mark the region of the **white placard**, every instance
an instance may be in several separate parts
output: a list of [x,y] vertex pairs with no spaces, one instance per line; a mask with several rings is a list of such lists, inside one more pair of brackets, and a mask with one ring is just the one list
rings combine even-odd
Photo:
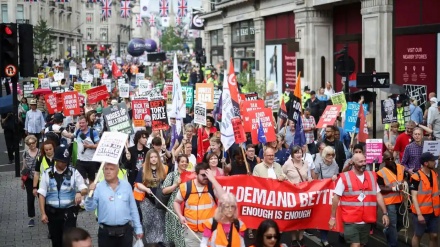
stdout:
[[50,80],[47,78],[43,79],[41,79],[41,88],[44,89],[42,88],[46,89],[50,89]]
[[87,80],[86,79],[89,73],[87,70],[84,70],[81,72],[81,76],[83,80]]
[[125,84],[126,83],[125,78],[122,78],[118,79],[118,84]]
[[105,62],[104,58],[100,58],[99,62],[100,60],[100,64],[104,64]]
[[50,82],[50,87],[53,88],[51,87],[55,87],[59,86],[59,84],[56,80],[55,82]]
[[140,95],[144,95],[146,93],[150,90],[152,89],[151,86],[151,84],[149,80],[139,80],[139,85],[138,90]]
[[105,131],[102,136],[94,154],[92,161],[99,162],[105,162],[113,164],[119,164],[119,160],[126,142],[128,138],[127,134],[119,132],[109,132]]
[[143,73],[137,73],[136,76],[136,85],[139,85],[139,81],[141,80],[145,80],[145,74]]
[[86,78],[84,80],[87,82],[93,82],[94,78],[95,77],[91,74],[88,74]]
[[128,98],[129,96],[129,84],[125,83],[121,84],[119,84],[119,96],[123,98]]
[[108,92],[111,92],[111,79],[103,79],[102,82],[103,85],[106,85]]
[[207,107],[206,103],[199,102],[195,102],[194,107],[194,123],[196,124],[200,124],[204,126],[206,125],[206,107]]
[[122,58],[121,57],[117,57],[116,60],[117,65],[118,64],[122,64]]
[[423,153],[425,152],[429,152],[433,154],[435,156],[439,156],[440,154],[440,141],[424,141],[423,144]]
[[100,76],[100,70],[98,69],[94,69],[94,72],[93,77],[95,78],[99,78]]
[[64,73],[60,72],[62,73],[58,73],[54,74],[54,80],[57,81],[62,81],[60,80],[64,79]]
[[86,67],[86,62],[82,62],[81,65],[84,70],[87,66]]
[[77,75],[77,70],[76,66],[71,66],[70,69],[70,75]]

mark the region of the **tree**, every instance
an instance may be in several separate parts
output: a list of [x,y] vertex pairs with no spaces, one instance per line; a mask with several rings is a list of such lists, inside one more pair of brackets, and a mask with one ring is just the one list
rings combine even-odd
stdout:
[[40,59],[42,59],[44,54],[45,55],[50,55],[54,49],[55,43],[54,45],[54,41],[51,36],[52,31],[50,27],[48,27],[47,22],[46,20],[40,19],[34,27],[34,52],[36,55],[40,55]]
[[164,51],[169,51],[182,50],[183,48],[183,39],[178,36],[174,27],[167,27],[164,31],[160,40],[161,44],[161,49]]

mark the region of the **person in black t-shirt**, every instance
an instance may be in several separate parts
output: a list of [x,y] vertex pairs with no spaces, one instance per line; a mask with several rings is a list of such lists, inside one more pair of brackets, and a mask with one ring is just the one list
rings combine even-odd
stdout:
[[148,152],[148,148],[145,146],[147,142],[148,137],[148,133],[143,130],[139,130],[141,131],[136,132],[134,137],[134,141],[135,145],[129,148],[128,147],[129,154],[130,159],[126,159],[125,150],[122,156],[122,162],[125,166],[128,172],[128,180],[132,188],[138,172],[145,160],[146,153]]

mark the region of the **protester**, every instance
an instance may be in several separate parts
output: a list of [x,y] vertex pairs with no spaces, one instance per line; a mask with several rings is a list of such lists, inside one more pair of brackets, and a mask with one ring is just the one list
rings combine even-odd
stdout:
[[100,139],[99,134],[97,131],[89,127],[87,121],[86,117],[82,116],[78,118],[79,128],[75,133],[75,139],[78,146],[77,159],[76,167],[84,179],[84,180],[88,179],[90,184],[94,181],[96,172],[97,172],[100,165],[101,164],[91,161],[98,145]]
[[210,168],[209,169],[214,172],[214,176],[224,176],[224,169],[219,168],[218,166],[220,162],[219,161],[219,157],[214,153],[206,153],[208,154],[206,158],[208,162]]
[[316,164],[321,161],[322,161],[322,152],[325,147],[326,147],[325,143],[321,142],[317,142],[316,145],[317,153],[313,155],[313,158],[315,166],[316,168]]
[[54,142],[50,140],[47,140],[42,143],[41,152],[40,156],[37,159],[35,165],[35,169],[33,181],[33,192],[34,196],[37,196],[37,192],[38,186],[40,179],[40,174],[43,174],[45,170],[46,170],[54,166],[55,161],[54,158],[54,153],[56,146]]
[[[311,153],[315,153],[315,145],[314,141],[317,136],[316,122],[315,118],[311,115],[311,111],[309,107],[304,110],[304,114],[302,118],[303,130],[305,134],[306,140],[306,142],[308,149]],[[288,143],[290,147],[293,142],[292,143]],[[319,122],[319,117],[318,120]]]
[[262,162],[256,165],[253,171],[253,176],[261,177],[265,178],[278,179],[279,181],[283,181],[287,179],[284,173],[280,164],[274,161],[275,156],[275,152],[274,148],[270,147],[267,147],[264,152],[264,157]]
[[[354,163],[354,162],[353,158],[349,158],[351,159],[347,159],[344,165],[342,172],[345,172],[353,169]],[[365,153],[363,151],[363,145],[359,144],[355,144],[353,147],[353,154],[357,154],[357,153],[361,154]],[[367,163],[366,170],[372,170],[368,164]]]
[[402,159],[404,152],[405,149],[409,144],[412,140],[413,131],[416,126],[417,125],[411,120],[405,123],[405,132],[398,135],[394,146],[394,152],[393,154],[396,161],[396,162],[400,162]]
[[417,100],[414,99],[410,99],[410,119],[415,122],[418,123],[422,123],[423,121],[423,112],[421,108],[417,105]]
[[168,165],[168,160],[172,158],[172,156],[171,152],[166,149],[166,147],[164,139],[160,137],[154,137],[151,143],[154,150],[159,154],[162,164],[166,165],[167,163]]
[[290,152],[289,154],[289,150],[285,147],[285,136],[281,133],[276,135],[277,140],[266,144],[261,150],[260,148],[259,157],[263,159],[264,154],[264,150],[269,147],[273,148],[275,151],[275,157],[274,161],[280,164],[284,164],[289,158]]
[[21,147],[22,145],[22,140],[24,144],[25,133],[24,130],[26,118],[26,115],[30,108],[30,107],[27,101],[27,98],[23,97],[22,98],[18,107],[19,124],[20,132],[20,141],[19,143]]
[[34,216],[35,218],[35,197],[33,193],[33,182],[37,158],[39,154],[39,150],[37,146],[38,140],[34,135],[29,135],[25,138],[25,142],[29,149],[23,152],[23,165],[21,171],[22,179],[21,188],[26,190],[27,198],[27,213],[29,218],[28,227],[34,227],[35,225]]
[[81,228],[73,227],[64,232],[63,237],[63,247],[92,247],[92,239],[89,233],[85,230]]
[[45,118],[40,110],[37,109],[37,101],[36,99],[32,99],[29,104],[31,109],[26,113],[26,119],[24,127],[25,133],[27,135],[33,135],[36,137],[37,141],[37,148],[38,146],[39,140],[41,139],[42,135],[44,132],[45,124],[46,126]]
[[128,180],[131,186],[134,187],[134,182],[137,176],[138,172],[142,167],[143,162],[144,164],[146,154],[148,151],[147,147],[145,146],[148,138],[148,133],[144,130],[140,130],[135,133],[134,140],[135,145],[127,149],[131,155],[129,160],[124,154],[122,157],[122,161],[126,168],[128,172]]
[[242,221],[238,219],[238,208],[236,199],[234,195],[230,193],[226,193],[219,199],[217,208],[214,217],[208,220],[203,223],[204,228],[202,240],[199,247],[208,247],[206,246],[217,247],[224,246],[245,247],[244,237],[246,226]]
[[421,169],[411,175],[409,187],[410,188],[412,201],[411,210],[413,214],[414,234],[412,241],[412,247],[419,247],[422,236],[427,232],[429,235],[429,246],[438,246],[438,240],[440,208],[440,196],[438,184],[438,175],[436,171],[434,171],[436,158],[430,152],[424,152],[420,156]]
[[215,136],[214,136],[210,138],[210,146],[208,150],[205,154],[203,160],[205,162],[209,163],[209,159],[208,158],[209,154],[213,153],[214,154],[219,158],[218,167],[223,169],[230,161],[229,157],[227,157],[227,153],[223,150],[223,145],[220,138]]
[[198,147],[197,156],[197,161],[198,163],[202,162],[204,156],[210,146],[210,138],[211,138],[213,134],[217,132],[217,128],[212,125],[215,123],[214,117],[213,119],[211,116],[207,116],[206,119],[206,126],[202,126],[198,128],[197,135],[198,139],[198,143],[197,149]]
[[[231,164],[227,164],[225,168],[225,173],[229,175],[251,174],[253,170],[254,167],[247,166],[244,159],[243,155],[243,151],[239,148],[237,147],[232,150],[232,159]],[[249,167],[249,173],[248,170],[247,170]]]
[[343,144],[340,140],[335,138],[334,134],[337,128],[336,126],[327,126],[325,129],[325,137],[323,141],[324,142],[326,146],[330,146],[334,148],[335,150],[336,157],[336,161],[339,167],[339,171],[341,172],[346,159],[346,157]]
[[185,125],[184,129],[184,133],[180,136],[178,138],[173,147],[173,151],[176,152],[177,148],[181,147],[181,149],[185,149],[184,148],[183,146],[187,143],[191,143],[192,145],[191,154],[196,155],[197,155],[197,137],[195,134],[194,129],[194,125],[189,123]]
[[258,156],[254,155],[256,154],[256,150],[254,145],[250,144],[248,144],[247,143],[245,152],[246,158],[246,162],[248,163],[252,173],[256,165],[260,163],[261,161],[261,160]]
[[143,238],[143,230],[139,218],[138,212],[130,184],[125,180],[120,180],[118,177],[119,168],[117,164],[105,163],[103,170],[105,181],[101,182],[97,184],[91,183],[88,189],[94,190],[93,195],[86,197],[85,204],[86,211],[93,211],[97,208],[98,222],[99,226],[98,235],[98,246],[103,247],[108,247],[133,246],[133,228],[130,223],[134,225],[134,230],[137,239]]
[[[287,145],[287,146],[291,146],[293,144],[295,135],[295,125],[294,121],[290,120],[289,119],[286,123],[286,126],[280,126],[282,127],[279,132],[279,133],[284,135],[285,137],[285,141]],[[305,129],[306,127],[303,124],[303,126]],[[306,137],[307,139],[307,134]],[[304,122],[302,123],[304,124]]]
[[257,229],[255,243],[252,247],[280,247],[281,245],[281,233],[277,224],[274,220],[270,219],[265,219],[267,220],[262,221]]
[[[14,140],[18,139],[15,132],[15,125],[14,116],[12,112],[10,112],[5,114],[1,114],[1,126],[4,131],[3,132],[4,134],[6,147],[9,161],[9,164],[14,164]],[[21,143],[21,137],[19,142]]]
[[332,82],[327,81],[325,84],[325,87],[324,94],[327,95],[328,99],[331,99],[331,97],[335,92],[331,83]]
[[48,224],[49,231],[52,241],[52,247],[62,247],[62,237],[64,231],[71,227],[76,227],[78,213],[78,209],[77,205],[81,202],[82,196],[85,196],[87,192],[87,188],[81,175],[75,168],[69,166],[70,158],[70,154],[66,146],[60,146],[56,148],[54,157],[55,165],[49,169],[45,170],[41,178],[41,179],[38,191],[39,197],[39,203],[41,215],[41,220],[44,224]]
[[390,130],[384,132],[384,137],[383,141],[387,150],[393,153],[394,147],[396,144],[397,136],[399,135],[398,130],[399,124],[396,122],[394,122],[390,124]]
[[413,135],[412,136],[414,141],[405,147],[405,149],[401,163],[405,168],[405,172],[406,171],[412,175],[413,174],[422,167],[419,160],[422,153],[423,145],[423,130],[419,128],[416,127],[413,131]]
[[50,139],[51,140],[57,145],[64,144],[62,145],[67,145],[71,143],[71,139],[75,136],[72,133],[68,132],[66,128],[63,127],[63,123],[64,117],[61,113],[57,113],[52,116],[52,124],[50,125],[44,130],[45,136],[44,140]]
[[428,122],[428,127],[433,130],[432,136],[431,134],[430,136],[431,138],[429,139],[434,140],[440,140],[440,102],[438,102],[437,105],[437,112],[430,118],[431,122]]

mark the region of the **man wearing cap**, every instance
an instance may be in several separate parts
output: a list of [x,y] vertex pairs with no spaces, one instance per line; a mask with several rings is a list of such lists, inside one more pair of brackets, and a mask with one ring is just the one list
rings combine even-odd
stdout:
[[307,108],[305,106],[305,102],[307,102],[307,100],[311,98],[310,90],[311,89],[307,86],[304,87],[304,92],[302,96],[302,105],[303,109]]
[[41,111],[37,109],[37,101],[36,99],[32,99],[29,104],[31,109],[26,113],[26,117],[24,129],[26,135],[34,135],[37,139],[37,146],[38,148],[38,143],[40,140],[44,131],[44,130],[46,123],[43,115]]
[[66,146],[63,145],[56,148],[54,157],[55,165],[45,170],[42,175],[38,191],[39,197],[39,203],[41,215],[41,220],[44,224],[48,224],[49,231],[52,241],[52,247],[62,247],[62,238],[64,230],[71,227],[76,227],[78,209],[77,205],[81,202],[81,197],[87,194],[87,188],[81,175],[75,168],[68,166],[70,159],[70,154]]
[[143,232],[138,210],[136,205],[131,186],[128,181],[118,179],[119,166],[115,164],[106,163],[103,169],[105,181],[99,182],[96,186],[93,182],[88,189],[94,190],[93,196],[85,199],[85,207],[87,211],[93,211],[98,208],[98,222],[99,226],[98,235],[98,246],[103,247],[133,246],[133,227],[129,224],[132,222],[137,239],[143,238]]
[[414,235],[412,239],[412,247],[420,247],[420,241],[424,233],[428,233],[430,241],[429,246],[438,246],[438,239],[440,207],[440,194],[438,184],[438,174],[434,171],[436,158],[430,152],[424,152],[420,157],[421,169],[411,176],[409,186],[411,193],[412,201],[411,210],[413,214],[414,231]]

